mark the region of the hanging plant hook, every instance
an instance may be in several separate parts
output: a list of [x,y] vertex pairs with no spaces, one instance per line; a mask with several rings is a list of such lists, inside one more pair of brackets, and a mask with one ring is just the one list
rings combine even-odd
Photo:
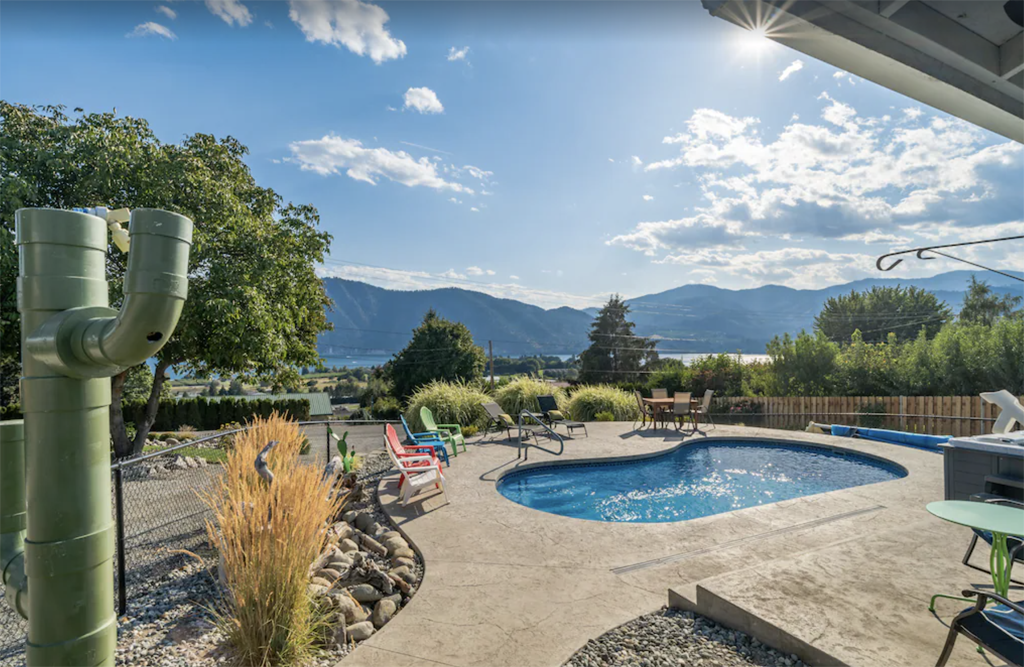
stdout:
[[932,260],[936,258],[928,256],[924,253],[939,255],[957,261],[1019,281],[1024,282],[1023,278],[939,251],[939,249],[1024,239],[1024,235],[983,240],[940,245],[909,249],[885,254],[876,259],[876,268],[883,272],[891,270],[904,261],[902,257],[896,259],[887,266],[883,266],[883,261],[890,258],[913,253],[919,260]]

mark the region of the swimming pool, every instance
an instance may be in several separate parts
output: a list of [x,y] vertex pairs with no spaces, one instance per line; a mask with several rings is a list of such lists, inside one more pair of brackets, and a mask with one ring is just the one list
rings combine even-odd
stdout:
[[714,440],[687,445],[658,456],[624,461],[542,466],[506,474],[498,482],[498,491],[508,499],[531,508],[564,516],[603,521],[630,522],[666,522],[686,520],[789,499],[905,477],[907,472],[898,465],[859,454],[773,441],[742,441]]

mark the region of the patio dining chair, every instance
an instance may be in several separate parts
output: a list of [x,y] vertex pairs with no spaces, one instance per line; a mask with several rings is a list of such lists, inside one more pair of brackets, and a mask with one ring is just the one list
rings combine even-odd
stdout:
[[[1020,667],[1024,667],[1024,603],[1011,601],[991,592],[972,590],[965,590],[961,593],[965,597],[977,597],[976,604],[960,613],[952,620],[945,644],[935,667],[944,667],[949,659],[958,635],[963,634],[980,647],[986,649],[1005,662]],[[991,602],[997,604],[987,605]]]
[[494,402],[481,403],[490,418],[490,421],[485,428],[485,432],[493,426],[496,427],[499,432],[504,429],[507,435],[507,439],[512,439],[512,431],[517,425],[510,415],[504,413],[499,405]]
[[458,446],[461,445],[464,453],[466,450],[465,441],[459,424],[437,424],[434,419],[432,412],[428,407],[424,406],[420,409],[421,422],[428,431],[437,433],[441,439],[452,447],[452,455],[457,457],[458,451]]
[[638,406],[640,415],[642,420],[640,428],[642,430],[647,422],[647,418],[650,417],[652,425],[654,425],[654,412],[653,407],[645,403],[644,404],[642,393],[638,390],[634,390],[634,392]]
[[[444,484],[444,478],[439,468],[432,465],[426,465],[431,457],[423,456],[399,457],[392,448],[388,446],[388,452],[394,464],[400,473],[399,487],[400,491],[404,487],[402,494],[402,506],[408,505],[413,496],[422,490],[432,485],[440,490],[446,504],[449,502]],[[422,502],[427,497],[419,497]]]
[[715,391],[711,389],[707,389],[704,394],[701,404],[694,409],[694,417],[703,417],[706,423],[710,423],[713,428],[716,425],[710,415],[710,406],[712,397]]
[[408,439],[414,444],[409,448],[420,453],[425,453],[429,449],[430,453],[437,456],[447,465],[450,465],[449,458],[443,442],[438,434],[434,432],[413,433],[406,420],[403,414],[399,416]]
[[664,388],[654,388],[651,390],[652,394],[652,398],[658,399],[661,398],[668,398],[668,390]]
[[553,428],[558,425],[565,426],[570,437],[573,431],[580,429],[584,430],[584,434],[589,437],[585,423],[567,419],[558,408],[556,400],[553,395],[537,396],[539,406],[544,419]]
[[692,424],[695,432],[697,429],[697,425],[694,419],[694,413],[691,407],[691,392],[676,392],[674,396],[673,415],[677,425],[678,431],[688,416]]

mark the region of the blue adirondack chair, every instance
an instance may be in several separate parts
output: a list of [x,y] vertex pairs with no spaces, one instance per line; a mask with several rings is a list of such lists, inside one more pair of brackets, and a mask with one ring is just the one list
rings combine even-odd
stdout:
[[434,432],[413,433],[403,415],[401,415],[401,420],[407,436],[414,445],[409,449],[414,449],[418,448],[422,449],[429,448],[444,462],[446,466],[450,465],[447,452],[441,439],[438,433]]

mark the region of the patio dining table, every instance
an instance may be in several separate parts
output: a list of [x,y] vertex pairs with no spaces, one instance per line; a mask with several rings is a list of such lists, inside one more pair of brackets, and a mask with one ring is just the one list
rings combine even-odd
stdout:
[[[990,569],[995,593],[1005,598],[1009,589],[1011,564],[1007,544],[1007,536],[1024,537],[1024,510],[1002,505],[970,501],[938,501],[927,504],[926,508],[928,512],[944,520],[993,534],[990,556]],[[937,594],[931,598],[930,610],[934,610],[934,602],[937,597],[969,601],[962,598],[941,594]]]
[[[664,428],[667,423],[667,415],[671,414],[674,406],[675,398],[642,398],[644,404],[649,405],[653,408],[654,413],[653,417],[656,427],[657,423],[657,418],[660,414],[662,418],[662,427]],[[696,400],[691,397],[690,403],[691,411],[700,404],[700,400]]]

